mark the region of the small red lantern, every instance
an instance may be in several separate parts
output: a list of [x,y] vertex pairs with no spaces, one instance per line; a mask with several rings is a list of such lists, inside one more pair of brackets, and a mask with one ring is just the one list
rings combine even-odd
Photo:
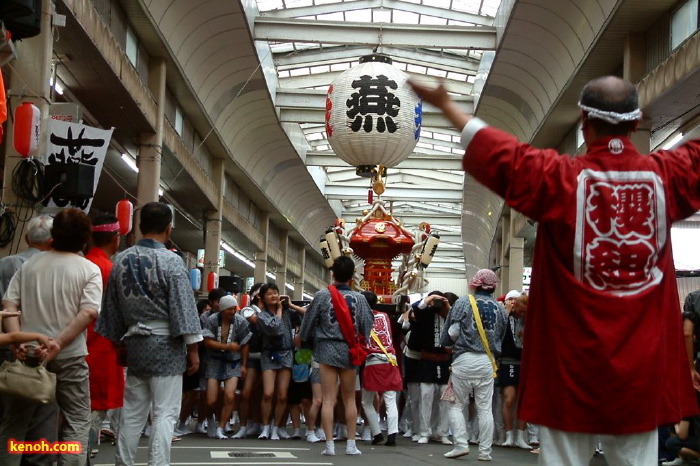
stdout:
[[36,152],[39,146],[41,118],[40,109],[30,102],[24,102],[16,108],[15,113],[14,138],[14,147],[17,152],[24,157],[28,157]]
[[219,287],[219,278],[218,274],[214,272],[210,272],[208,275],[207,283],[207,287],[208,291],[212,291],[214,289]]
[[133,225],[133,213],[134,209],[133,204],[126,198],[119,201],[117,205],[116,214],[119,222],[120,228],[120,234],[125,235],[129,233],[132,229]]
[[248,294],[242,292],[241,294],[241,298],[239,301],[240,307],[243,308],[249,306],[249,304],[250,298]]

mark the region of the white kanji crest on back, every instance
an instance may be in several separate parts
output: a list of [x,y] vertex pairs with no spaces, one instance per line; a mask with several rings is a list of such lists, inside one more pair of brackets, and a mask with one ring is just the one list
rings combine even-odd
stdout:
[[638,293],[659,283],[663,274],[657,265],[659,252],[666,242],[666,228],[665,199],[661,178],[653,172],[604,172],[585,170],[578,176],[577,205],[577,226],[574,250],[575,274],[580,281],[597,290],[610,292],[617,295],[629,295]]

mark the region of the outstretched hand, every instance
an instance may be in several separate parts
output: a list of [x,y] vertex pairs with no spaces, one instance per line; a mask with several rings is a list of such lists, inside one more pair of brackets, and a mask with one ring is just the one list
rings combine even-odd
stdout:
[[50,362],[58,355],[62,348],[59,343],[54,340],[50,338],[46,337],[45,339],[39,339],[40,346],[36,348],[34,353],[37,358],[42,361]]
[[429,87],[410,79],[407,82],[418,96],[424,101],[442,110],[451,100],[443,81],[441,81],[438,87]]

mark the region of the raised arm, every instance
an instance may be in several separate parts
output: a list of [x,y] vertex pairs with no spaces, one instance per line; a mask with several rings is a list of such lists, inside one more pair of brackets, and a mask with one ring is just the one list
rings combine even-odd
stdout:
[[433,88],[422,85],[413,80],[408,80],[408,84],[412,87],[413,91],[424,101],[440,109],[443,113],[450,121],[457,130],[461,131],[473,116],[463,112],[455,102],[450,97],[443,82],[437,88]]

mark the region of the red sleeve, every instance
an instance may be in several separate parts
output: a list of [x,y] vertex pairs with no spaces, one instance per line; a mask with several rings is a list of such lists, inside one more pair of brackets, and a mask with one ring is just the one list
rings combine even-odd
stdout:
[[552,193],[575,193],[575,186],[564,187],[566,183],[576,182],[572,172],[574,163],[570,157],[561,155],[553,149],[538,149],[520,142],[514,136],[492,127],[485,127],[477,132],[468,146],[463,159],[464,170],[474,177],[479,182],[505,199],[506,203],[519,212],[535,220],[545,220],[542,215],[553,216],[560,216],[552,204],[555,198]]

